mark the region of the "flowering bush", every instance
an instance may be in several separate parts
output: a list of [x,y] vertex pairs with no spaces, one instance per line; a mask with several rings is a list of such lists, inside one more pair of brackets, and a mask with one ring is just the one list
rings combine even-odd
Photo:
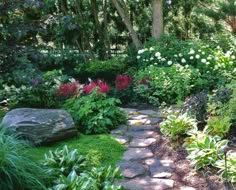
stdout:
[[177,65],[177,64],[170,67],[159,67],[149,66],[144,69],[139,71],[134,79],[139,83],[144,79],[146,79],[148,85],[143,84],[139,84],[134,87],[134,91],[145,100],[145,99],[150,103],[155,105],[159,105],[162,103],[166,103],[171,104],[175,103],[179,100],[182,100],[197,89],[201,88],[202,83],[203,82],[199,81],[200,74],[199,70],[192,67]]
[[115,82],[116,88],[118,90],[122,90],[128,88],[131,82],[132,82],[132,78],[126,75],[122,75],[121,74],[117,75]]
[[78,82],[75,82],[71,83],[61,84],[55,94],[57,96],[61,96],[65,98],[70,98],[74,96],[78,96],[80,95],[78,91],[79,89],[79,84]]
[[93,89],[97,87],[98,88],[97,92],[106,93],[107,93],[111,90],[110,89],[106,82],[104,81],[98,80],[97,82],[93,82],[93,81],[89,84],[84,85],[83,90],[87,95],[91,93]]

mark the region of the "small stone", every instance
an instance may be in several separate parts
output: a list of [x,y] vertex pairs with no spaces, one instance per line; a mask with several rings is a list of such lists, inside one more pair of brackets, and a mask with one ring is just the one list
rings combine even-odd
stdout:
[[140,114],[149,115],[154,115],[158,112],[156,112],[152,110],[140,110],[138,111]]
[[155,132],[153,131],[139,131],[137,132],[127,132],[126,135],[130,137],[137,138],[143,138],[141,139],[150,137],[155,134]]
[[121,144],[127,144],[129,142],[129,138],[127,136],[113,135],[113,138]]
[[149,150],[151,149],[145,148],[130,148],[124,153],[123,158],[125,160],[138,160],[152,157],[153,155],[153,153]]
[[139,148],[143,147],[147,147],[151,145],[152,143],[156,142],[156,139],[154,138],[148,138],[144,139],[134,139],[130,142],[129,146],[132,147],[141,147]]
[[142,125],[140,126],[131,126],[129,127],[129,131],[135,131],[133,132],[138,131],[152,131],[156,129],[156,126],[152,126]]
[[125,189],[130,190],[160,190],[173,189],[174,185],[174,181],[169,179],[162,179],[146,177],[144,178],[137,178],[130,180],[126,182],[121,183]]
[[116,165],[120,167],[122,171],[122,175],[127,178],[133,178],[137,176],[142,175],[146,172],[146,168],[141,164],[137,162],[125,161],[124,162],[116,163],[118,164]]
[[171,172],[173,171],[172,167],[171,167],[173,163],[173,161],[169,160],[165,160],[151,159],[147,159],[146,161],[145,159],[145,164],[147,164],[149,166],[150,170],[151,176],[155,178],[168,178],[172,176]]

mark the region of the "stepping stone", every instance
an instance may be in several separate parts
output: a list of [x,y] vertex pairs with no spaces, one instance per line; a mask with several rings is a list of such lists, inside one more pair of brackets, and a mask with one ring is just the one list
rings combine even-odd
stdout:
[[134,126],[137,125],[148,125],[152,124],[153,125],[161,122],[163,120],[160,118],[146,118],[142,119],[134,119],[128,120],[128,125]]
[[153,131],[136,131],[138,132],[134,131],[136,132],[128,132],[127,131],[126,136],[136,138],[141,138],[142,139],[150,137],[156,133]]
[[156,139],[154,138],[148,138],[144,139],[134,139],[130,142],[129,146],[132,147],[141,147],[139,148],[143,147],[147,147],[151,145],[152,143],[156,142]]
[[133,178],[139,175],[143,175],[146,171],[146,168],[141,164],[137,162],[131,161],[133,162],[129,161],[123,161],[125,162],[120,162],[116,164],[116,165],[120,167],[122,171],[122,175],[127,178]]
[[139,160],[152,157],[153,155],[153,153],[149,150],[151,149],[145,148],[130,148],[124,153],[123,158],[125,160]]
[[126,144],[130,141],[129,137],[125,136],[117,135],[113,135],[113,138],[121,144],[124,145],[122,144]]
[[134,126],[135,125],[141,125],[151,123],[151,121],[147,118],[143,118],[145,119],[134,119],[128,120],[128,125]]
[[168,178],[172,176],[171,172],[173,172],[173,170],[171,166],[172,166],[173,162],[174,161],[168,160],[164,160],[152,159],[149,159],[145,160],[145,165],[146,163],[149,167],[151,175],[151,177],[158,178]]
[[132,115],[137,113],[137,109],[127,108],[120,108],[128,114],[132,114]]
[[140,114],[149,115],[154,115],[158,113],[152,110],[140,110],[138,111]]
[[128,118],[131,120],[138,120],[143,119],[149,117],[146,115],[132,115]]
[[154,124],[152,125],[160,123],[163,119],[159,117],[155,118],[149,118],[150,122],[150,124]]
[[156,129],[156,126],[152,126],[142,125],[140,126],[130,126],[128,131],[130,132],[134,131],[133,132],[137,131],[135,132],[142,131],[152,131]]
[[169,179],[162,179],[146,177],[144,178],[137,178],[130,180],[126,182],[121,183],[125,189],[130,190],[162,190],[173,189],[174,185],[174,181]]
[[113,135],[124,135],[128,130],[128,126],[124,125],[120,125],[119,128],[112,130],[111,133]]

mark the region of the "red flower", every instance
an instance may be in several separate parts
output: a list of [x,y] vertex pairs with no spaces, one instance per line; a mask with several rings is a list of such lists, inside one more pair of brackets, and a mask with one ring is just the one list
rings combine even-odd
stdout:
[[106,82],[102,81],[98,84],[99,86],[99,90],[97,91],[104,93],[108,93],[110,89]]
[[88,84],[84,85],[83,90],[87,95],[91,93],[91,91],[98,85],[94,82],[92,82],[88,85],[86,85]]
[[92,82],[91,83],[84,86],[83,89],[83,90],[87,95],[91,93],[92,90],[96,87],[98,87],[98,92],[104,93],[108,93],[110,89],[106,82],[99,80],[96,82],[98,83]]
[[119,74],[119,76],[118,74],[115,81],[116,87],[116,89],[120,90],[128,88],[130,83],[132,82],[132,78],[126,75],[123,75],[123,76]]
[[79,83],[75,82],[72,83],[62,84],[61,84],[55,94],[57,96],[64,96],[66,98],[72,97],[78,94],[77,93],[77,92],[79,88]]

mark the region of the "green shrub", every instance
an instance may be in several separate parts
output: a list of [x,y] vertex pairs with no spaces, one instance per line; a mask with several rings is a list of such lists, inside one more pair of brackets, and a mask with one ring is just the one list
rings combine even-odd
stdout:
[[79,65],[75,68],[77,75],[76,75],[81,83],[87,81],[88,77],[92,78],[93,79],[103,79],[106,81],[114,81],[117,74],[122,73],[126,70],[126,66],[127,67],[122,58],[121,58],[118,57],[103,61],[97,60],[92,60],[91,62]]
[[204,129],[204,133],[207,134],[212,135],[216,135],[222,137],[224,137],[228,132],[230,128],[231,124],[230,120],[231,120],[229,116],[214,116],[216,117],[212,117],[208,120],[207,125]]
[[165,121],[160,124],[160,129],[163,134],[168,137],[173,141],[179,139],[182,135],[182,137],[187,134],[187,132],[194,130],[196,130],[196,123],[195,119],[192,118],[187,115],[187,113],[184,113],[186,114],[175,116],[177,115],[169,115]]
[[0,181],[1,181],[0,185],[0,189],[5,190],[22,189],[29,190],[34,189],[39,190],[46,189],[45,185],[50,178],[37,162],[34,162],[27,150],[30,147],[24,141],[18,140],[15,136],[7,134],[3,129],[0,129]]
[[78,98],[67,99],[63,107],[71,114],[78,127],[81,132],[88,134],[101,133],[105,133],[117,127],[118,125],[126,122],[126,116],[124,112],[119,108],[115,105],[119,105],[121,103],[119,99],[112,98],[108,98],[105,93],[97,93],[96,89],[89,95]]
[[236,154],[234,153],[230,153],[230,151],[227,155],[227,167],[226,169],[225,161],[224,159],[220,160],[217,160],[214,166],[215,166],[220,169],[219,172],[221,176],[223,179],[231,182],[234,183],[236,182]]
[[[137,86],[133,89],[136,93],[145,99],[147,99],[150,104],[159,105],[164,102],[170,104],[176,103],[177,101],[182,100],[190,94],[195,91],[203,87],[203,81],[199,80],[200,74],[198,70],[188,66],[184,67],[180,65],[174,65],[170,67],[163,67],[157,68],[159,67],[150,66],[144,69],[139,71],[136,77]],[[139,85],[139,83],[144,79],[148,80],[145,89],[144,87],[145,84]]]
[[187,158],[191,161],[191,166],[192,164],[195,168],[197,170],[211,165],[212,166],[214,165],[216,161],[222,159],[224,154],[222,150],[223,147],[227,145],[228,141],[227,140],[223,140],[218,136],[211,136],[198,131],[198,132],[194,134],[190,137],[186,138],[185,143],[184,145],[188,153],[189,154]]

